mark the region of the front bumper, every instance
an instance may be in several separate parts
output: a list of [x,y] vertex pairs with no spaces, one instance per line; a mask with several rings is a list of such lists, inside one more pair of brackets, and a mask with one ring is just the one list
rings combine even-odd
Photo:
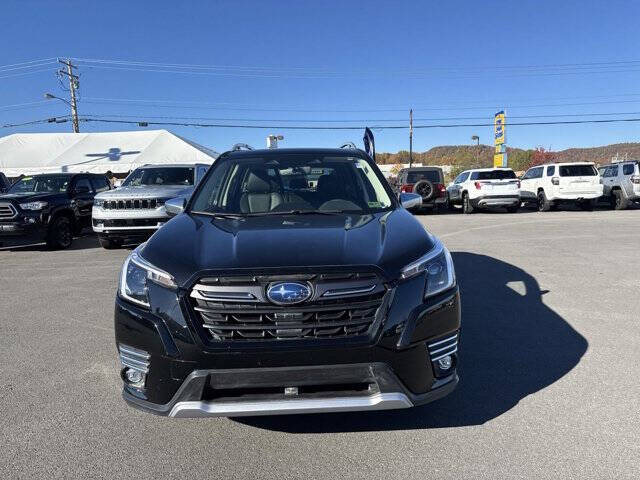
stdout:
[[47,233],[47,225],[42,222],[41,219],[35,216],[19,216],[9,221],[0,222],[0,243],[9,242],[13,244],[20,243],[31,243],[43,241],[46,237]]
[[[154,314],[117,297],[115,313],[115,333],[118,346],[129,346],[149,354],[148,371],[144,388],[135,388],[125,382],[122,395],[130,405],[155,414],[176,417],[231,416],[328,412],[405,408],[430,402],[451,393],[458,381],[455,367],[460,318],[459,292],[456,287],[412,308],[408,307],[409,298],[420,283],[419,278],[415,285],[407,285],[406,291],[396,291],[395,300],[375,337],[363,343],[333,341],[325,343],[317,342],[285,346],[280,342],[268,342],[257,346],[249,344],[215,349],[203,345],[194,326],[190,312],[178,295],[152,285],[150,292]],[[454,357],[454,366],[443,375],[437,372],[432,362],[436,360],[443,341],[453,337],[456,341],[451,352]],[[439,344],[434,351],[427,346],[434,343]]]
[[[188,376],[170,402],[159,406],[133,395],[127,388],[123,392],[123,398],[132,406],[156,414],[179,418],[231,416],[249,416],[399,409],[422,405],[443,397],[454,390],[459,380],[456,373],[437,381],[432,390],[424,394],[416,395],[406,388],[388,365],[381,363],[370,364],[332,365],[301,368],[295,367],[264,369],[198,370]],[[301,393],[295,395],[277,394],[248,395],[243,398],[207,398],[214,389],[244,391],[272,390],[284,385],[294,385],[303,392],[306,386],[315,389],[316,393]],[[340,385],[361,384],[367,381],[367,390],[317,393],[317,387],[325,385],[329,377],[336,388]]]

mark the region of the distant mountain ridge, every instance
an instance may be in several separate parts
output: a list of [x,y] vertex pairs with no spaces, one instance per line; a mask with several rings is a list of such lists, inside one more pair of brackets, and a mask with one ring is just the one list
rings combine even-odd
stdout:
[[[413,152],[413,161],[421,164],[445,165],[474,164],[478,166],[491,165],[494,151],[492,146],[482,145],[478,147],[470,145],[451,145],[434,147],[425,152]],[[584,148],[573,148],[552,152],[555,156],[555,161],[562,162],[570,162],[585,161],[599,163],[610,163],[612,157],[619,155],[622,159],[626,156],[630,159],[640,160],[640,143],[621,143],[603,146]],[[409,155],[407,151],[400,151],[396,153],[376,153],[378,163],[384,164],[407,163]],[[530,150],[508,147],[507,151],[510,159],[517,161],[531,155],[534,150]]]

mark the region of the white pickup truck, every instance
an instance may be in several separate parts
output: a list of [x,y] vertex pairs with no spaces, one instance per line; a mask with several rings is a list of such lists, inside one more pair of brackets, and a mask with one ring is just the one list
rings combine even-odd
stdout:
[[593,163],[581,162],[583,163],[558,163],[541,165],[530,168],[521,179],[521,194],[523,202],[535,203],[539,211],[546,211],[557,208],[560,204],[572,203],[577,205],[584,210],[592,210],[597,199],[603,195],[603,187],[600,176]]

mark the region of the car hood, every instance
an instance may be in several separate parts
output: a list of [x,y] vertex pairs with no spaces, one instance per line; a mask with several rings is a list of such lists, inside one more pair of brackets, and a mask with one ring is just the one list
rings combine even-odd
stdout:
[[98,199],[107,199],[111,200],[124,199],[140,199],[163,198],[172,198],[182,196],[190,196],[194,188],[193,186],[169,185],[157,185],[151,186],[146,185],[142,186],[126,186],[103,192],[95,196]]
[[5,194],[0,195],[0,201],[5,200],[13,200],[18,203],[23,203],[37,201],[48,201],[54,198],[62,197],[67,195],[66,193],[36,192],[27,192],[23,193],[19,193]]
[[377,269],[388,279],[396,278],[402,268],[433,248],[434,240],[414,217],[403,208],[394,211],[370,215],[283,215],[224,219],[185,213],[174,218],[156,232],[142,249],[142,256],[156,266],[173,275],[181,286],[189,286],[201,275],[242,269],[248,272],[314,269],[321,267],[364,266]]

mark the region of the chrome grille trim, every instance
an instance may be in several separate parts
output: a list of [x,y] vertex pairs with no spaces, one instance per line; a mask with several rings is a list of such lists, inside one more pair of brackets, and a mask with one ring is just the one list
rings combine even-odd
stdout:
[[149,199],[137,199],[126,199],[104,200],[102,208],[105,210],[124,210],[155,209],[164,204],[164,200],[155,198]]
[[146,352],[120,343],[119,348],[119,355],[121,364],[125,367],[128,367],[142,372],[146,374],[149,372],[150,362],[149,363],[150,355]]
[[10,203],[0,203],[0,219],[12,219],[16,217],[18,213],[14,206]]
[[454,335],[443,339],[440,339],[427,345],[427,348],[430,356],[431,362],[435,362],[449,355],[456,353],[458,349],[458,340],[459,332]]
[[[203,337],[209,342],[300,340],[360,337],[369,335],[386,313],[390,295],[381,278],[373,274],[360,274],[352,273],[330,274],[311,274],[211,277],[201,279],[189,293],[190,307],[200,322]],[[312,286],[313,296],[305,302],[285,306],[272,303],[267,299],[266,290],[270,284],[278,281],[304,281]]]

